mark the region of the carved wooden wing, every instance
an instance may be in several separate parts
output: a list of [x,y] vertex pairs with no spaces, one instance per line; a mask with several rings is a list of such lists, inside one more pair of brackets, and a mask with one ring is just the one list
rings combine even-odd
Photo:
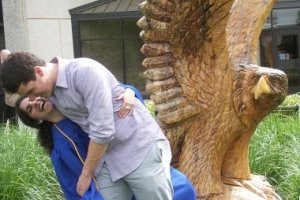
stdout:
[[148,80],[147,89],[151,94],[151,99],[155,102],[158,112],[158,118],[165,123],[169,124],[181,121],[201,112],[206,112],[214,103],[214,99],[216,88],[220,88],[224,87],[224,77],[232,77],[232,71],[228,61],[229,61],[226,38],[226,29],[229,13],[234,0],[216,0],[212,1],[202,0],[149,0],[141,3],[140,8],[144,15],[138,22],[139,27],[142,29],[141,34],[144,44],[141,50],[146,57],[143,62],[146,69],[145,74]]
[[250,0],[252,1],[244,0],[237,0],[232,7],[229,20],[228,19],[227,34],[227,40],[230,58],[231,62],[237,67],[239,63],[248,64],[257,64],[257,53],[259,41],[259,37],[262,30],[265,22],[269,14],[275,3],[275,0]]

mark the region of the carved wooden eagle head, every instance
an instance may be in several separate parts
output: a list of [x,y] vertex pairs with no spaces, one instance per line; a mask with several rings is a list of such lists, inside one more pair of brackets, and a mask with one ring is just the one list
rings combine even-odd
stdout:
[[254,127],[268,114],[272,111],[280,104],[281,104],[287,94],[287,81],[286,74],[279,70],[263,67],[251,64],[249,65],[241,64],[236,70],[235,77],[233,83],[233,90],[234,106],[237,114],[243,123],[247,127]]

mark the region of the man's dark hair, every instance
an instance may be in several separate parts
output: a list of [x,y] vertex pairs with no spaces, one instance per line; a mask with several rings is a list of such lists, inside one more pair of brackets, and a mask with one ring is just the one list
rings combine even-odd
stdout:
[[46,121],[42,121],[31,118],[26,112],[20,109],[20,104],[23,99],[27,97],[21,97],[16,101],[15,108],[17,114],[21,121],[26,125],[33,128],[38,129],[37,134],[37,139],[39,143],[45,150],[49,156],[53,147],[52,128],[53,123]]
[[5,89],[8,92],[12,93],[16,93],[18,90],[21,84],[26,84],[30,81],[36,79],[34,71],[34,67],[37,66],[44,66],[46,65],[45,61],[39,58],[33,54],[28,52],[15,52],[17,53],[12,53],[7,57],[3,63],[0,68],[0,83],[1,87]]

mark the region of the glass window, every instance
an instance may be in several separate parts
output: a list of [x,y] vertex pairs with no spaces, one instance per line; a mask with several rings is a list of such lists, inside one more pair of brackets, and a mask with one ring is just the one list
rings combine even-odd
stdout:
[[140,50],[143,44],[142,40],[139,36],[141,29],[137,26],[136,21],[137,23],[137,19],[124,19],[123,21],[123,25],[124,47],[124,52],[126,71],[126,82],[135,86],[146,95],[145,92],[145,85],[146,81],[142,73],[146,70],[145,69],[142,65],[142,64],[144,57]]
[[[273,9],[265,24],[264,28],[260,36],[260,64],[264,66],[277,68],[283,71],[287,74],[288,78],[289,93],[299,92],[300,88],[300,55],[299,48],[300,40],[299,42],[300,32],[300,11],[299,4],[300,0],[294,1],[283,0],[279,0],[282,4],[278,5],[278,7]],[[280,5],[285,6],[280,9]],[[295,6],[291,5],[298,4]]]
[[277,43],[278,59],[281,60],[285,60],[298,59],[298,35],[294,34],[285,34],[281,35],[278,35],[277,38]]
[[137,25],[137,19],[124,19],[123,22],[123,34],[124,38],[128,38],[132,37],[139,38],[139,34],[141,31],[141,30]]
[[90,41],[83,41],[82,44],[82,56],[91,58],[98,61],[106,67],[116,76],[119,81],[124,82],[124,78],[123,61],[122,44],[120,40],[95,40]]
[[288,86],[291,87],[295,87],[299,86],[300,76],[300,69],[298,64],[299,58],[298,53],[299,49],[298,44],[298,34],[279,34],[276,39],[277,45],[279,63],[284,71],[288,76]]
[[273,18],[275,19],[273,22],[273,26],[276,25],[280,26],[283,25],[291,25],[300,24],[300,8],[290,8],[286,9],[273,9]]
[[124,45],[125,49],[124,48],[125,56],[126,76],[126,82],[135,86],[141,91],[144,93],[145,89],[145,85],[146,81],[143,74],[145,70],[146,69],[142,66],[143,58],[144,58],[140,50],[143,44],[142,40],[138,38],[134,39],[124,41]]
[[87,21],[81,21],[80,24],[80,36],[82,40],[88,39],[115,38],[120,38],[122,33],[121,30],[121,24],[120,20],[91,20]]
[[139,36],[141,30],[136,23],[138,19],[117,19],[113,20],[101,19],[102,20],[80,21],[80,30],[81,50],[82,56],[89,57],[98,61],[104,65],[116,76],[118,80],[124,83],[133,85],[136,87],[146,96],[145,85],[146,80],[143,75],[144,70],[145,70],[142,64],[144,57],[140,51],[143,44],[143,42]]
[[263,28],[266,29],[271,27],[272,26],[276,26],[278,23],[278,17],[276,13],[272,12],[271,13],[268,17],[265,23]]

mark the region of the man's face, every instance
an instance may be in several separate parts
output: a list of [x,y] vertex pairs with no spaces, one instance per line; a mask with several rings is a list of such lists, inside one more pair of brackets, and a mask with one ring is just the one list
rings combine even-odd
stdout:
[[31,99],[29,100],[33,100],[37,97],[41,97],[48,98],[51,96],[52,92],[52,87],[51,83],[47,82],[48,79],[47,78],[41,67],[36,66],[34,70],[35,75],[36,79],[34,80],[32,80],[25,84],[23,83],[20,85],[17,92],[20,96],[24,97],[28,97]]
[[22,83],[19,87],[17,93],[21,96],[25,96],[30,98],[31,101],[37,97],[41,97],[48,98],[51,96],[51,87],[48,86],[50,85],[46,83],[42,76],[36,76],[36,80],[29,81],[27,84]]

